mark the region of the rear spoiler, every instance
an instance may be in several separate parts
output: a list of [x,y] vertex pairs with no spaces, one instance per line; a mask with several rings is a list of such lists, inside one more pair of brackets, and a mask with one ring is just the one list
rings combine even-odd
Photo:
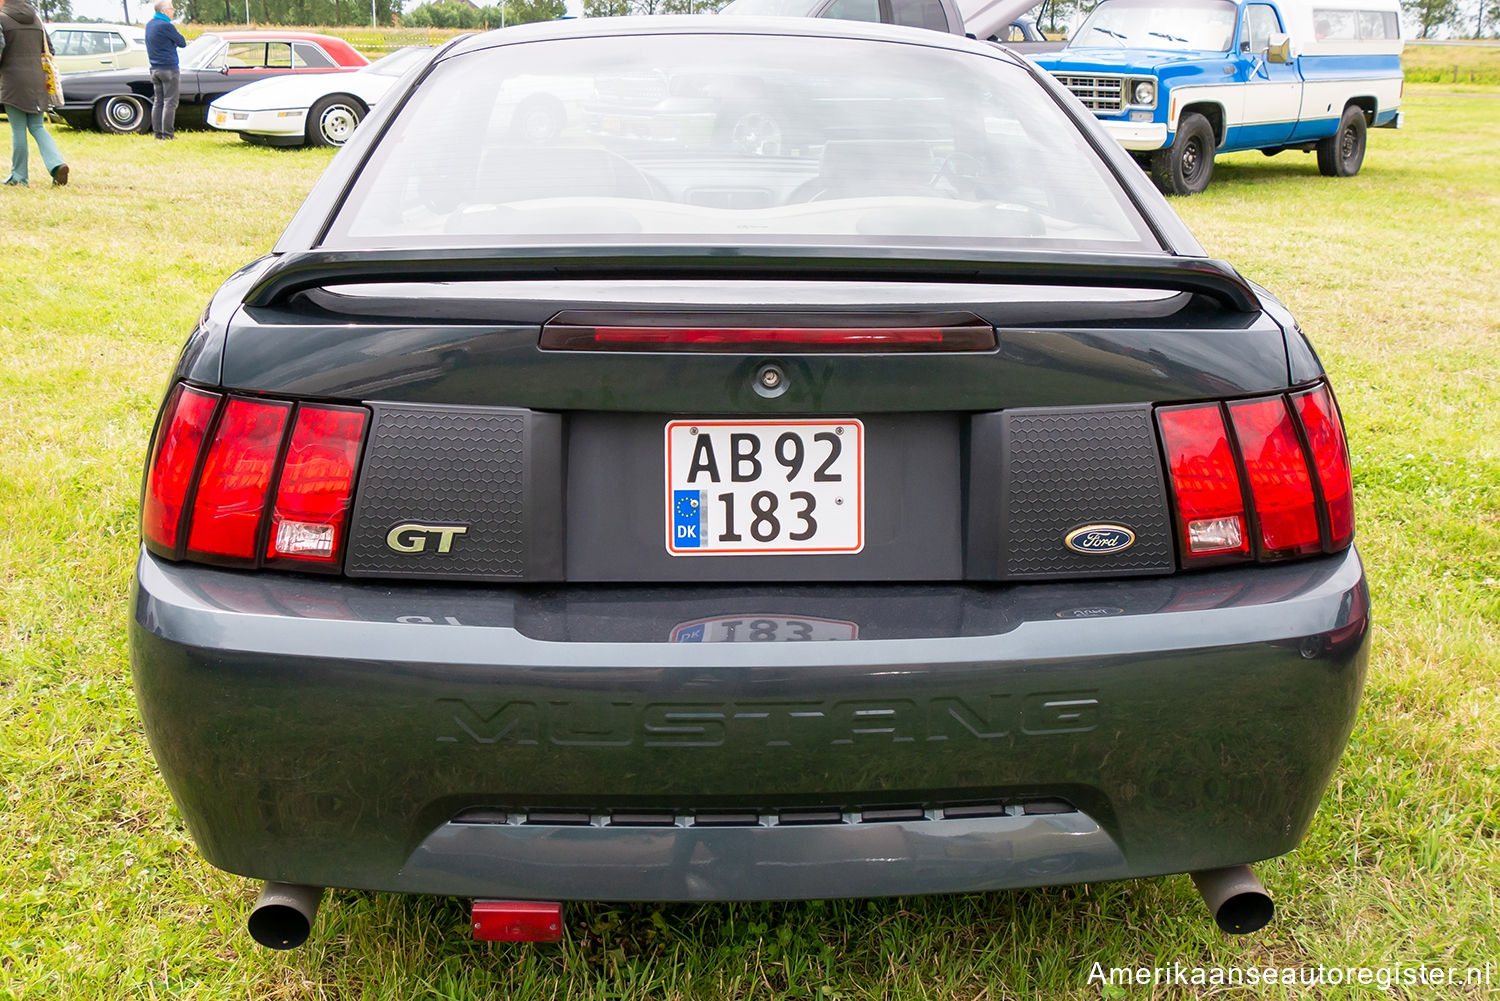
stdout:
[[903,282],[1157,289],[1202,295],[1234,313],[1260,312],[1257,294],[1232,266],[1221,260],[1154,255],[983,251],[947,248],[689,247],[656,245],[633,247],[609,246],[306,251],[284,254],[263,274],[244,300],[252,308],[285,305],[302,292],[331,285],[500,281],[717,280]]

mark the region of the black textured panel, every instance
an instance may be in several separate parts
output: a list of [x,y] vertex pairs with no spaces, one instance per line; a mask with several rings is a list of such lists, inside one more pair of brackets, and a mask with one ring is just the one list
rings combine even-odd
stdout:
[[[561,575],[561,421],[554,415],[504,408],[374,405],[372,425],[358,484],[345,569],[350,576],[390,576],[453,579],[558,579]],[[397,544],[420,551],[400,551],[389,543],[392,530],[401,525],[424,526],[402,530],[396,537]]]
[[[971,566],[976,575],[991,567],[999,579],[1079,577],[1171,572],[1174,562],[1170,517],[1149,405],[1114,407],[1020,409],[975,417],[972,437],[973,503],[971,507]],[[1134,531],[1137,540],[1129,548],[1109,554],[1078,553],[1067,547],[1065,538],[1072,530],[1091,524],[1119,525]]]

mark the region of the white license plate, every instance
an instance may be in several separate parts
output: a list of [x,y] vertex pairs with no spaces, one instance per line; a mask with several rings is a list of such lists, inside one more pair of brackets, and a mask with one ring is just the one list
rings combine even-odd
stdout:
[[677,643],[838,641],[855,640],[858,636],[858,626],[854,622],[811,617],[772,615],[736,615],[689,621],[675,626],[671,632],[670,642]]
[[673,421],[666,424],[666,547],[672,555],[854,554],[862,550],[864,542],[864,426],[856,419],[837,420]]

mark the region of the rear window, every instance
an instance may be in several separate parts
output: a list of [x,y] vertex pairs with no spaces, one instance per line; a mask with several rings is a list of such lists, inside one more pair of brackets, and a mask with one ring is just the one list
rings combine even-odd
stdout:
[[324,247],[580,243],[963,244],[1018,243],[1115,251],[1158,247],[1108,168],[1052,98],[1023,70],[997,57],[927,46],[841,38],[762,35],[668,34],[577,38],[513,44],[454,56],[437,64],[382,136],[328,231]]

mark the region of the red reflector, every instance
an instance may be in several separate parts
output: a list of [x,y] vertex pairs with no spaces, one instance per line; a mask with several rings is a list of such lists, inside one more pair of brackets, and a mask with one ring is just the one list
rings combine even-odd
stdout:
[[1335,551],[1342,549],[1353,540],[1354,524],[1351,467],[1342,423],[1335,404],[1326,386],[1320,386],[1312,390],[1294,395],[1292,400],[1307,437],[1329,516],[1331,533],[1330,548]]
[[345,524],[352,497],[355,472],[367,414],[359,409],[301,406],[297,413],[275,500],[267,558],[332,563],[338,560]]
[[1158,410],[1158,420],[1167,454],[1171,485],[1177,508],[1179,540],[1186,559],[1240,555],[1248,555],[1250,551],[1240,479],[1218,404],[1204,404]]
[[1320,552],[1322,548],[1315,498],[1305,455],[1283,398],[1277,397],[1230,403],[1229,408],[1251,489],[1252,500],[1260,524],[1263,556],[1298,556]]
[[149,462],[142,514],[142,533],[146,541],[164,555],[173,555],[176,548],[186,499],[203,442],[214,411],[221,397],[180,384],[173,392],[165,408]]
[[557,902],[519,901],[474,901],[472,908],[472,926],[475,939],[483,941],[558,941],[562,934],[562,904]]
[[540,344],[543,349],[572,350],[732,351],[774,349],[783,352],[814,351],[837,348],[879,351],[991,351],[997,346],[993,328],[988,325],[888,327],[697,327],[675,326],[584,326],[551,323],[544,328]]
[[253,560],[277,454],[291,404],[230,399],[211,443],[194,504],[187,546],[190,555]]

